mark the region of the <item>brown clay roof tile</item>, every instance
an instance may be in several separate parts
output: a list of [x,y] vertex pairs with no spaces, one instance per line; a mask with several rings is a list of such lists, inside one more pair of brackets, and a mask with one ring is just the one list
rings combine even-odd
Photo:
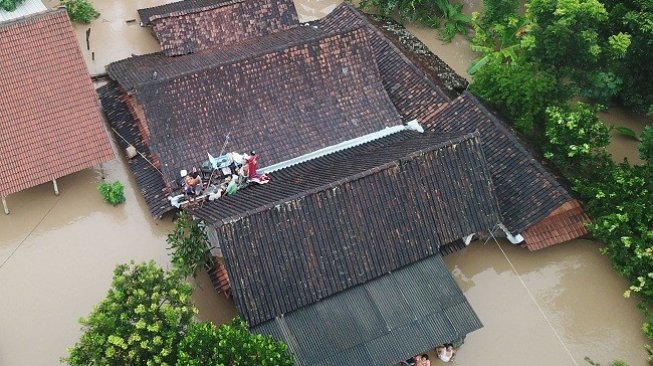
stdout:
[[93,166],[99,163],[111,160],[114,156],[100,112],[99,105],[71,23],[65,10],[58,10],[41,13],[0,24],[0,136],[0,194],[5,196]]
[[138,10],[143,24],[151,25],[164,53],[168,56],[188,54],[215,47],[238,43],[248,39],[256,38],[287,29],[298,24],[298,20],[292,0],[261,0],[257,1],[247,0],[214,1],[210,0],[194,0],[174,3],[153,8]]

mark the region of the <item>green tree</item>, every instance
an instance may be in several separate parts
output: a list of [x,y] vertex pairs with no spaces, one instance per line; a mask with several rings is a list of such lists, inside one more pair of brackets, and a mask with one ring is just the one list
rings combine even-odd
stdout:
[[519,0],[483,0],[483,6],[484,10],[483,17],[483,21],[486,25],[499,24],[506,24],[509,18],[513,18],[518,16],[517,12],[519,5]]
[[628,47],[617,71],[618,76],[623,79],[623,85],[619,97],[620,101],[625,105],[639,112],[646,112],[653,104],[653,61],[653,2],[649,0],[602,0],[609,14],[608,26],[604,28],[604,37],[614,34],[628,34],[632,36]]
[[434,28],[439,28],[439,37],[449,43],[458,32],[466,36],[470,26],[471,18],[463,13],[463,4],[446,0],[362,0],[360,3],[361,8],[367,11],[375,12],[384,17],[392,17],[398,14],[401,20],[425,25]]
[[124,187],[121,182],[117,181],[110,184],[105,182],[100,183],[97,187],[105,202],[109,203],[114,206],[115,206],[125,201],[124,191]]
[[544,156],[554,162],[561,170],[569,175],[581,175],[592,174],[596,168],[596,164],[610,159],[605,149],[610,142],[609,129],[597,118],[597,108],[583,103],[578,103],[572,106],[554,106],[546,108],[545,137],[543,146]]
[[522,45],[528,53],[528,59],[539,63],[541,67],[555,74],[560,82],[569,82],[571,86],[576,87],[578,93],[601,97],[603,102],[619,92],[623,80],[614,72],[630,43],[630,36],[625,33],[609,34],[601,31],[608,25],[608,14],[603,4],[598,0],[533,0],[528,4],[527,15],[532,25],[530,32],[524,38]]
[[93,20],[98,18],[100,14],[93,6],[88,0],[62,0],[61,3],[67,10],[68,14],[72,21],[77,23],[88,24]]
[[8,12],[12,12],[12,11],[16,10],[17,5],[23,2],[25,0],[0,0],[0,9],[2,9]]
[[488,22],[485,15],[481,18],[479,13],[475,12],[472,16],[472,25],[474,32],[470,47],[473,51],[481,53],[480,57],[472,61],[468,71],[472,76],[484,66],[489,63],[508,65],[523,63],[525,60],[521,42],[522,35],[528,31],[529,25],[526,18],[517,15],[505,17],[502,22]]
[[236,317],[231,324],[222,324],[219,328],[211,323],[201,323],[193,324],[189,329],[179,348],[179,357],[177,361],[177,366],[225,365],[233,366],[247,366],[251,365],[264,366],[290,366],[294,364],[293,357],[289,354],[287,345],[266,336],[249,332],[245,322]]
[[118,265],[114,271],[112,285],[105,299],[97,305],[88,317],[80,319],[83,334],[80,339],[69,351],[69,355],[64,361],[73,366],[104,365],[172,365],[176,363],[178,346],[191,322],[196,311],[190,301],[191,287],[183,282],[177,271],[166,272],[152,261],[147,263]]
[[197,271],[209,264],[211,260],[208,238],[203,225],[185,212],[180,212],[177,217],[174,230],[167,237],[168,248],[171,252],[171,259],[173,264],[182,276],[196,275]]
[[[640,158],[646,162],[650,170],[650,173],[653,173],[653,125],[649,125],[645,127],[645,128],[640,137],[639,152]],[[653,180],[651,182],[653,185]]]
[[493,105],[513,120],[517,129],[526,134],[532,136],[536,135],[536,121],[543,120],[545,107],[555,103],[562,95],[557,89],[557,83],[555,77],[548,72],[539,70],[535,64],[529,63],[517,63],[505,64],[497,59],[493,59],[475,73],[473,82],[470,86],[471,91],[485,101]]

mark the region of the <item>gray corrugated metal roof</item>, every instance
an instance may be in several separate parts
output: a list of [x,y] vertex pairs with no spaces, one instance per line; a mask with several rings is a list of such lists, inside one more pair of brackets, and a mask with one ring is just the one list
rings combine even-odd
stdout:
[[0,23],[6,21],[12,20],[17,18],[22,17],[41,12],[48,10],[48,8],[43,4],[41,0],[26,0],[22,3],[17,5],[16,10],[11,12],[8,12],[0,8]]
[[389,365],[447,342],[460,338],[483,326],[446,268],[440,256],[436,255],[428,258],[376,279],[252,328],[257,333],[268,334],[287,343],[297,359],[297,365]]

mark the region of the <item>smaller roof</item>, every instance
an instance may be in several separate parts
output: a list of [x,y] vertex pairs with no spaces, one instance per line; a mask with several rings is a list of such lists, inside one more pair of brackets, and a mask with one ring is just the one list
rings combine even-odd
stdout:
[[42,2],[41,0],[24,0],[23,2],[17,5],[15,10],[10,12],[0,9],[0,23],[2,22],[11,20],[37,13],[46,11],[48,10]]
[[65,9],[61,9],[33,15],[0,24],[0,48],[3,52],[0,56],[0,171],[2,175],[0,182],[0,194],[5,196],[93,166],[114,158],[113,153],[100,111],[99,104],[73,29]]
[[254,1],[232,0],[188,0],[152,8],[139,10],[142,24],[146,24],[152,27],[164,53],[168,56],[180,55],[192,53],[202,50],[241,42],[248,39],[256,38],[291,28],[299,24],[293,0],[260,0]]
[[291,352],[296,355],[296,365],[301,366],[327,366],[356,365],[385,366],[394,364],[415,354],[423,353],[437,345],[454,341],[483,326],[447,269],[439,255],[435,255],[363,284],[253,328],[254,332],[270,335],[288,344]]

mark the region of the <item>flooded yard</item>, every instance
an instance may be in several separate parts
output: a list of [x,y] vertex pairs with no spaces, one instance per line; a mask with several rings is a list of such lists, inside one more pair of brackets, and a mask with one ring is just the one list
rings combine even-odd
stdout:
[[[96,169],[87,170],[58,180],[61,196],[54,196],[50,183],[7,197],[11,215],[0,215],[0,366],[56,365],[80,334],[77,319],[88,314],[107,292],[115,265],[129,261],[154,260],[164,267],[169,267],[165,239],[172,226],[171,216],[158,220],[151,218],[124,160],[120,157],[104,165],[107,181],[119,180],[125,184],[126,203],[116,207],[103,203],[96,189],[100,174]],[[486,327],[469,335],[454,364],[461,365],[583,365],[585,355],[605,364],[614,359],[622,359],[632,366],[645,365],[644,338],[640,329],[643,319],[633,300],[622,298],[627,283],[613,272],[608,259],[599,254],[600,243],[578,240],[533,253],[503,242],[473,243],[463,251],[446,257],[445,262]],[[94,0],[94,4],[103,15],[89,26],[75,25],[80,44],[91,74],[102,73],[107,63],[130,56],[157,51],[157,42],[148,30],[128,21],[137,18],[136,9],[161,4],[162,0]],[[235,308],[224,296],[215,294],[205,273],[195,280],[196,289],[193,297],[202,319],[222,323],[235,316]],[[438,40],[434,31],[416,27],[408,28],[463,76],[472,54],[461,37],[446,46]],[[297,9],[303,21],[325,16],[339,1],[297,0]],[[634,141],[615,139],[614,156],[627,156],[634,162]],[[605,115],[606,120],[616,124],[629,116],[614,109]],[[86,30],[90,27],[90,50],[86,50]],[[643,121],[625,125],[637,130]]]

